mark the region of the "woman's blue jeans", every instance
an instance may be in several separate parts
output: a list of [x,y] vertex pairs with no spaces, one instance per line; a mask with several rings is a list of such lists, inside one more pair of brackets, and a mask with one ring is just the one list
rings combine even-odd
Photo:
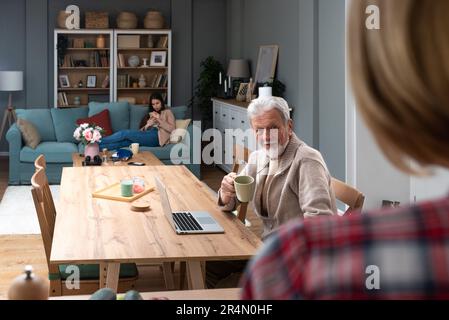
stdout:
[[102,139],[99,145],[101,149],[105,148],[109,150],[114,150],[119,149],[125,147],[129,147],[133,143],[139,143],[140,146],[155,147],[160,146],[158,136],[158,128],[153,128],[147,131],[131,130],[122,130],[115,133]]

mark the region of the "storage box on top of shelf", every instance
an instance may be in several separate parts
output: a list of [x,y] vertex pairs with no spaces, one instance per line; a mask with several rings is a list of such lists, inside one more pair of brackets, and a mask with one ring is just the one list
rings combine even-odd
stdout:
[[140,35],[118,35],[117,37],[118,49],[129,48],[139,48],[140,46]]

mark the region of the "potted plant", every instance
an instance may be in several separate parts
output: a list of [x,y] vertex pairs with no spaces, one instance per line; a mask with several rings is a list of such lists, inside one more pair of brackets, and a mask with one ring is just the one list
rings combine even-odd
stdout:
[[202,130],[212,127],[212,112],[213,106],[211,98],[216,96],[220,93],[219,77],[219,73],[225,73],[221,63],[213,57],[210,56],[203,60],[200,65],[202,70],[196,84],[195,93],[190,102],[190,106],[196,105],[201,110]]
[[272,87],[272,95],[275,96],[279,97],[283,97],[286,87],[284,83],[275,78],[270,78],[269,80],[261,84],[260,86],[267,86]]

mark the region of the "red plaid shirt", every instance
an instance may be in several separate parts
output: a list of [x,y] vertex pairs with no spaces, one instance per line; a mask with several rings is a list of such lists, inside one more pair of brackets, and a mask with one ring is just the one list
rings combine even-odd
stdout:
[[305,220],[295,220],[285,225],[268,238],[260,252],[250,263],[242,280],[242,299],[449,299],[449,197],[411,207],[353,215],[348,217],[321,217]]

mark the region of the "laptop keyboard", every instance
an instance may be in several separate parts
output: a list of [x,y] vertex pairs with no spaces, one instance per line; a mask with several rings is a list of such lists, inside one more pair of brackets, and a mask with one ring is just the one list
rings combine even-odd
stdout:
[[191,213],[187,212],[174,212],[173,215],[174,221],[178,228],[182,231],[191,231],[204,230],[201,226],[192,215]]

